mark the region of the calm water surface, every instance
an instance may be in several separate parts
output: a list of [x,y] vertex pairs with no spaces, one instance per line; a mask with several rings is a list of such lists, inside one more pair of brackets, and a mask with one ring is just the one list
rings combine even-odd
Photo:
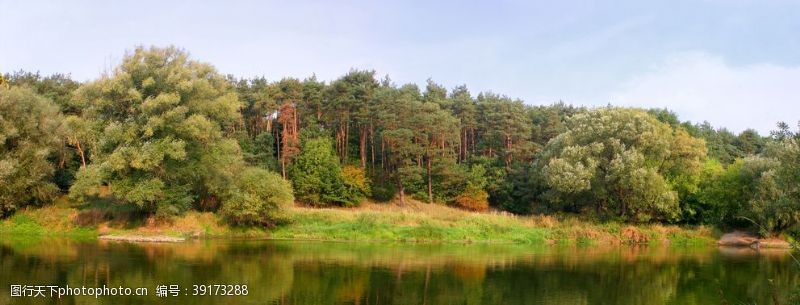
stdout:
[[[205,241],[180,244],[133,244],[109,242],[80,242],[61,240],[23,241],[4,238],[0,243],[0,304],[359,304],[777,304],[789,304],[793,294],[799,293],[800,273],[796,262],[784,252],[757,252],[747,249],[636,247],[542,247],[495,245],[427,245],[265,241]],[[11,285],[51,285],[77,287],[147,287],[149,295],[126,297],[119,296],[46,298],[11,297]],[[239,284],[248,286],[248,296],[192,296],[193,285]],[[179,285],[180,296],[156,297],[156,285]]]

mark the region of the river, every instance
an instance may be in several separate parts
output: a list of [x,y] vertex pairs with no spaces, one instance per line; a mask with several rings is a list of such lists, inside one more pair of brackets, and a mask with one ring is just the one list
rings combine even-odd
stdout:
[[[785,252],[758,252],[748,249],[650,247],[552,246],[487,245],[350,243],[292,241],[198,241],[176,244],[136,244],[96,241],[6,239],[0,245],[0,304],[187,304],[192,305],[219,304],[732,304],[788,304],[793,294],[799,293],[800,275],[797,262]],[[117,296],[57,295],[68,286],[74,291],[75,287],[97,288],[111,295],[110,287],[117,289]],[[132,293],[147,291],[147,295],[120,296],[128,287]]]

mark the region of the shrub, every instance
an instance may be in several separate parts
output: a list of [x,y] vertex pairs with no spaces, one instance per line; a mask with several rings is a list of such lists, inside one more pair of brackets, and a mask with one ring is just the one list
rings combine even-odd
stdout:
[[397,193],[397,189],[394,185],[390,183],[380,184],[374,185],[371,189],[371,198],[378,202],[389,202],[394,198]]
[[360,167],[350,165],[346,165],[341,170],[341,175],[346,191],[346,197],[352,199],[353,204],[360,204],[363,200],[365,198],[371,194],[371,182],[365,174],[364,169]]
[[648,236],[640,231],[638,228],[632,226],[628,226],[623,228],[620,234],[623,243],[630,244],[640,244],[647,243],[649,240]]
[[315,205],[329,205],[333,204],[345,206],[358,205],[369,193],[369,182],[361,168],[348,167],[345,178],[340,167],[338,157],[334,155],[332,141],[326,137],[304,139],[301,148],[301,152],[294,160],[289,172],[296,196],[302,202]]
[[250,167],[243,171],[227,195],[221,210],[222,215],[230,222],[237,225],[272,225],[283,220],[283,211],[292,204],[294,200],[291,185],[278,174],[259,168]]
[[489,205],[488,198],[489,196],[487,192],[481,189],[479,190],[468,190],[456,197],[455,201],[458,206],[468,210],[477,211],[483,211],[487,210]]

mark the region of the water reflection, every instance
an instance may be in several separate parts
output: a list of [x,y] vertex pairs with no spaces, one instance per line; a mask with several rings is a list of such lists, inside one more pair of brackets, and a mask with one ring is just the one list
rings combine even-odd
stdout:
[[[773,304],[777,300],[786,305],[800,280],[797,266],[786,252],[757,252],[747,249],[681,249],[657,247],[535,247],[506,245],[426,245],[256,241],[204,241],[181,244],[132,244],[111,242],[55,240],[24,242],[4,239],[0,246],[0,304],[333,304],[710,304]],[[44,285],[148,287],[150,295],[133,297],[68,297],[55,301],[51,299],[11,298],[9,288],[13,284]],[[248,284],[250,295],[237,297],[186,296],[159,298],[155,296],[155,286],[177,284],[190,295],[192,284]]]

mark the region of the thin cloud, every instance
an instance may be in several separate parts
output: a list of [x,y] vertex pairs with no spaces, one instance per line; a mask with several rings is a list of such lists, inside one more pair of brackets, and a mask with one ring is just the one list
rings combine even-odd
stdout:
[[716,126],[726,127],[733,131],[738,132],[748,128],[754,128],[764,135],[773,129],[777,121],[795,122],[800,120],[800,66],[782,66],[769,63],[763,63],[740,66],[733,66],[725,62],[721,57],[703,52],[691,52],[672,56],[651,70],[633,78],[625,83],[622,89],[611,95],[612,104],[645,107],[665,107],[676,111],[682,119],[697,122],[708,121]]

